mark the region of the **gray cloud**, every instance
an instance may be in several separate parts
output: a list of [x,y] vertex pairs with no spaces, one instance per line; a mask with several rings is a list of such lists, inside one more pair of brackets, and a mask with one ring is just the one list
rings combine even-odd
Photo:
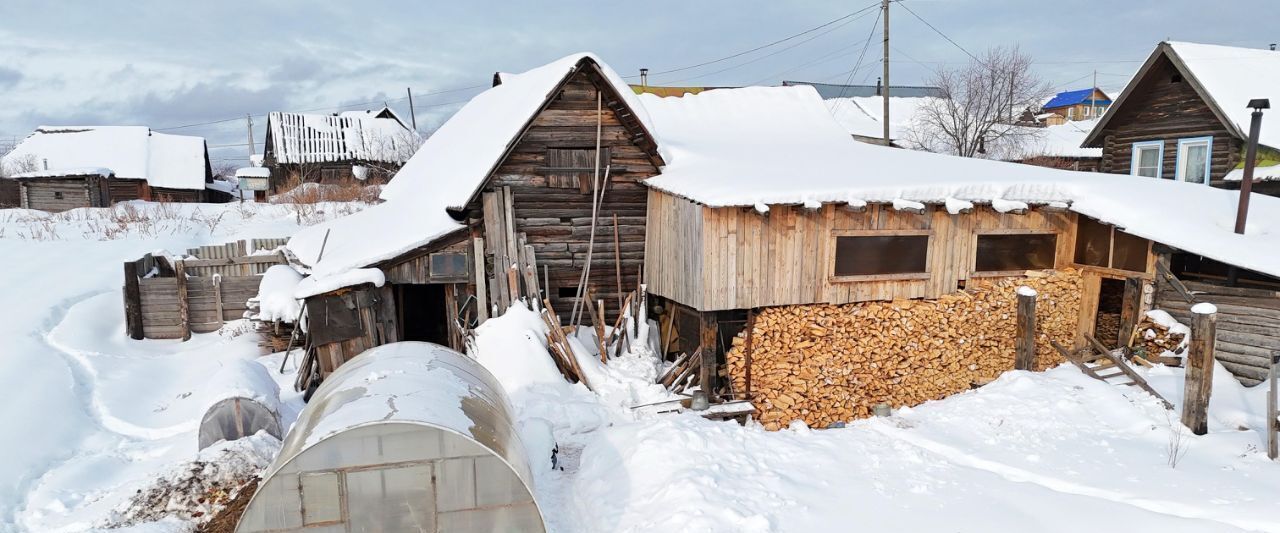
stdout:
[[16,70],[4,67],[0,67],[0,89],[4,89],[11,88],[21,81],[23,77],[22,73]]

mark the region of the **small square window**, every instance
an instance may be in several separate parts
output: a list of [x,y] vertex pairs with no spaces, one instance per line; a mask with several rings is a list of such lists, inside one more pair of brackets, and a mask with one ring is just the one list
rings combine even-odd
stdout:
[[913,235],[870,235],[836,236],[834,275],[838,277],[884,275],[927,274],[929,234],[915,234]]
[[60,200],[64,198],[63,192],[57,191],[55,192],[54,193],[54,198]]

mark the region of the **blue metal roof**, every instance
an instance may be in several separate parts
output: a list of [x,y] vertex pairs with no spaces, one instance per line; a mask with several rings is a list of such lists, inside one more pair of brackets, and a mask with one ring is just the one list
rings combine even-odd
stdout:
[[[1061,92],[1043,106],[1046,109],[1075,105],[1089,102],[1090,98],[1095,89],[1084,89],[1071,91]],[[1109,105],[1112,101],[1108,98],[1093,100],[1096,105]]]

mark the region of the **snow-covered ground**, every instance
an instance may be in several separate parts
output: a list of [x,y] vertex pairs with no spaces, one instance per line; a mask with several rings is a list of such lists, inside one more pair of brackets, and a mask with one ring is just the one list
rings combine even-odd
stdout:
[[[1280,469],[1264,457],[1264,389],[1244,389],[1218,367],[1208,436],[1191,436],[1156,401],[1131,388],[1109,386],[1086,378],[1071,366],[1040,373],[1011,372],[983,388],[839,429],[819,430],[799,426],[776,432],[684,414],[652,415],[630,407],[670,398],[651,382],[660,369],[643,349],[601,365],[587,353],[593,342],[573,340],[596,393],[561,381],[546,354],[541,322],[530,311],[518,308],[480,328],[476,355],[508,389],[527,448],[545,451],[554,435],[562,469],[535,469],[536,495],[553,532],[756,531],[1280,531]],[[138,206],[145,215],[108,216],[101,210],[86,210],[56,217],[18,210],[0,211],[0,256],[9,259],[0,293],[0,385],[10,399],[0,409],[5,459],[0,466],[0,531],[85,531],[118,519],[134,493],[223,451],[196,454],[196,430],[207,378],[232,359],[253,358],[275,372],[280,354],[256,359],[257,349],[241,323],[183,342],[126,339],[119,293],[122,262],[159,249],[176,253],[196,245],[291,234],[302,223],[356,209],[352,206]],[[1180,405],[1182,370],[1161,368],[1144,371],[1153,386]],[[288,373],[279,376],[286,428],[301,407]],[[259,465],[275,443],[260,436],[242,447],[240,458]],[[189,524],[173,518],[138,526],[132,531],[183,531]]]
[[[135,202],[108,209],[79,209],[58,215],[17,209],[0,210],[0,257],[5,259],[0,306],[0,388],[9,400],[0,405],[0,454],[0,531],[82,531],[99,524],[160,473],[196,457],[196,429],[205,406],[201,402],[204,382],[228,359],[255,357],[259,351],[245,323],[231,322],[222,332],[194,335],[191,341],[130,340],[125,334],[121,299],[122,263],[161,249],[178,255],[190,247],[255,237],[287,237],[300,225],[359,210],[361,204],[321,204],[301,206],[241,204],[154,204]],[[298,408],[296,399],[286,398],[286,410]]]

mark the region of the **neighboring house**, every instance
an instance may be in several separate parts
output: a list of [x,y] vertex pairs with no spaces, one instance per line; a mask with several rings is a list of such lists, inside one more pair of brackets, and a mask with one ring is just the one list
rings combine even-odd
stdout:
[[[855,97],[827,98],[824,102],[835,119],[849,134],[859,141],[874,144],[883,144],[883,96],[856,96]],[[921,108],[938,98],[930,96],[890,96],[890,111],[889,124],[891,145],[906,148],[917,148],[913,138],[913,127],[918,127]]]
[[373,184],[385,183],[413,154],[420,143],[419,135],[387,106],[376,112],[366,111],[345,112],[331,115],[275,112],[269,114],[262,166],[271,169],[271,193],[278,193],[304,183],[340,183],[355,180]]
[[705,91],[726,88],[724,87],[679,86],[657,86],[649,85],[633,84],[629,86],[637,94],[651,94],[662,97],[677,97],[692,94],[698,94]]
[[1111,104],[1111,100],[1101,89],[1095,88],[1061,92],[1048,101],[1042,108],[1044,113],[1053,113],[1068,121],[1089,120],[1102,116]]
[[[41,126],[0,161],[7,174],[17,176],[32,173],[74,177],[81,169],[95,169],[94,175],[102,175],[102,194],[98,202],[89,202],[95,206],[136,199],[181,202],[224,202],[230,199],[229,195],[209,188],[213,178],[205,140],[199,137],[159,133],[142,126]],[[96,169],[107,169],[105,174]]]
[[[850,85],[797,81],[783,81],[782,86],[811,86],[818,92],[822,99],[827,100],[843,98],[881,96],[882,85]],[[929,86],[909,86],[889,85],[889,96],[894,97],[918,98],[925,97],[941,98],[945,96],[941,88]]]
[[1246,106],[1252,99],[1269,98],[1273,107],[1264,120],[1260,135],[1259,180],[1252,191],[1280,196],[1280,182],[1270,178],[1280,174],[1269,167],[1279,161],[1280,137],[1276,107],[1280,107],[1280,52],[1264,50],[1180,42],[1161,42],[1084,141],[1084,146],[1103,149],[1102,171],[1209,184],[1216,187],[1238,188],[1252,110]]

